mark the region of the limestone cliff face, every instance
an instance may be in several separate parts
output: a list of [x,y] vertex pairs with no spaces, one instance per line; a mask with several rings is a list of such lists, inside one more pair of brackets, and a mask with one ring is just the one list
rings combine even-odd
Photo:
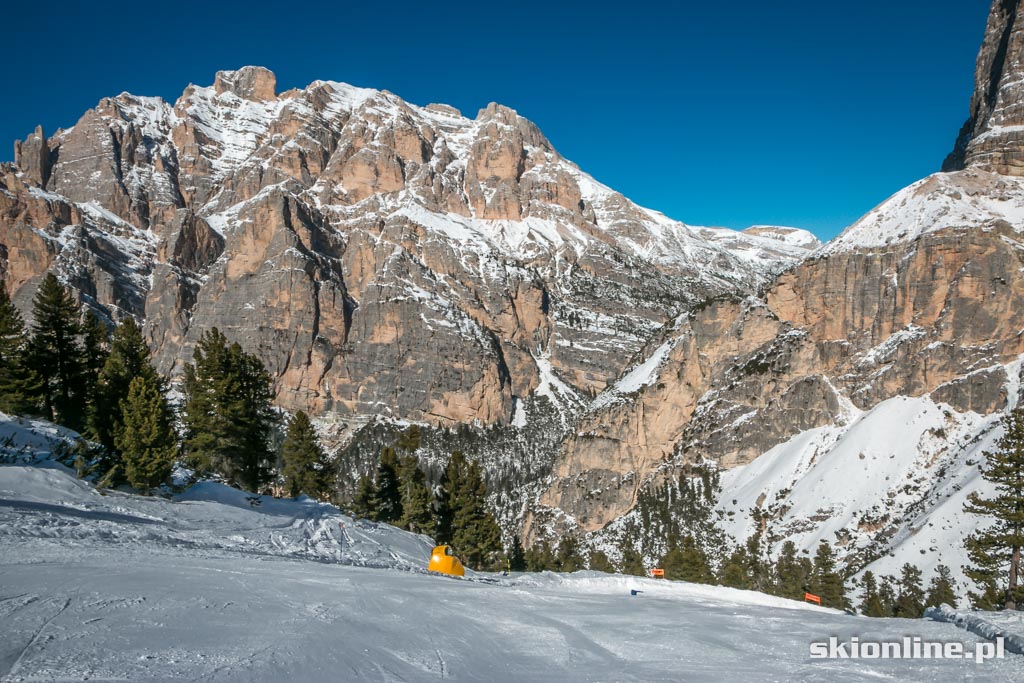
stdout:
[[540,389],[567,411],[606,387],[664,324],[696,300],[728,292],[749,293],[815,246],[769,235],[697,230],[637,206],[564,160],[536,126],[509,108],[491,103],[472,120],[443,105],[414,106],[389,93],[323,81],[279,94],[273,73],[255,66],[217,74],[212,87],[188,86],[176,103],[126,94],[103,100],[73,127],[48,137],[39,129],[15,147],[16,163],[0,172],[0,273],[19,304],[26,308],[42,274],[53,269],[102,315],[114,320],[130,315],[143,319],[161,370],[179,372],[201,332],[215,325],[260,355],[274,374],[280,405],[360,421],[376,415],[439,423],[508,423],[525,398]]
[[1015,176],[1024,175],[1024,84],[1021,80],[1024,69],[1024,17],[1022,17],[1020,0],[994,0],[981,49],[977,59],[975,78],[975,91],[971,100],[969,117],[961,130],[953,150],[943,164],[943,171],[952,171],[972,167]]
[[681,317],[642,387],[627,395],[611,390],[597,399],[564,444],[554,469],[556,480],[540,499],[541,505],[563,512],[587,532],[599,529],[631,509],[642,486],[671,464],[712,460],[727,468],[748,463],[766,451],[809,429],[846,422],[850,414],[868,410],[892,397],[929,395],[957,411],[986,415],[1007,408],[1009,378],[1004,367],[1024,354],[1024,238],[1018,229],[998,225],[988,230],[948,229],[892,246],[824,255],[810,259],[780,275],[762,298],[714,301]]

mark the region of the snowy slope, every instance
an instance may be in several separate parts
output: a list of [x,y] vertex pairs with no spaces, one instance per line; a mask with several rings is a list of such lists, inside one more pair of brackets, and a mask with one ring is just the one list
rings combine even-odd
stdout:
[[864,216],[816,253],[825,255],[860,249],[876,248],[899,242],[910,242],[923,234],[949,228],[991,228],[1000,224],[1007,224],[1018,233],[1024,231],[1024,179],[975,170],[948,173],[936,173],[901,190]]
[[989,494],[989,484],[980,477],[977,465],[1000,433],[996,425],[1001,415],[980,416],[974,413],[959,413],[924,396],[915,398],[899,397],[884,401],[867,412],[851,411],[847,423],[806,431],[772,449],[748,465],[724,472],[719,507],[726,515],[726,530],[737,539],[745,539],[756,530],[750,511],[756,507],[768,513],[768,534],[774,554],[786,539],[812,554],[821,539],[837,544],[839,556],[869,562],[865,569],[894,576],[907,561],[921,568],[927,582],[938,563],[947,565],[961,586],[965,586],[962,565],[967,561],[962,539],[982,522],[981,518],[962,513],[965,499],[973,490]]
[[352,529],[351,554],[369,567],[342,565],[328,537],[333,521],[352,521],[328,507],[300,501],[268,501],[252,509],[242,493],[207,484],[174,501],[97,491],[47,460],[0,467],[0,680],[103,680],[316,681],[423,680],[566,681],[783,680],[815,678],[825,680],[972,678],[1014,680],[1024,676],[1024,659],[1015,658],[978,665],[968,662],[815,661],[808,659],[808,643],[834,635],[897,639],[909,633],[938,640],[978,641],[949,624],[865,619],[747,591],[590,573],[495,577],[490,584],[423,574],[429,545],[424,538],[385,527]]

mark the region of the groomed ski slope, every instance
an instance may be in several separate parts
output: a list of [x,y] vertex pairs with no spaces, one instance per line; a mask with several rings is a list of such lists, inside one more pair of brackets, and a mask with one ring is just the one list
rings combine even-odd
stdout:
[[[829,638],[898,639],[908,635],[973,644],[977,638],[949,624],[920,620],[871,620],[746,591],[583,572],[570,575],[471,576],[467,581],[424,573],[430,540],[382,525],[360,525],[331,507],[310,502],[269,500],[253,508],[243,493],[207,482],[172,500],[96,490],[63,467],[44,459],[34,463],[0,465],[0,681],[281,681],[379,681],[474,680],[502,681],[855,680],[1024,680],[1024,658],[1014,656],[977,665],[971,661],[810,660],[808,643]],[[39,454],[61,432],[37,423],[18,425],[0,418],[0,440],[8,454],[22,442]],[[348,541],[341,552],[338,523],[345,523]]]

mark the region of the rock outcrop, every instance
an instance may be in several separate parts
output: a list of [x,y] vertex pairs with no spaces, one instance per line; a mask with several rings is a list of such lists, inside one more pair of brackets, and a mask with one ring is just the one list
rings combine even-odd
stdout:
[[1024,175],[1024,83],[1020,80],[1024,68],[1024,23],[1019,0],[994,0],[988,21],[983,43],[977,59],[975,78],[975,89],[970,105],[970,115],[960,132],[953,150],[943,164],[943,171],[951,171],[976,168],[1014,176]]

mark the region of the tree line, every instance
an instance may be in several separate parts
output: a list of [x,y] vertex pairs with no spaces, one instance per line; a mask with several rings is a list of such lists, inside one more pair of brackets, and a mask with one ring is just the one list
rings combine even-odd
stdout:
[[36,415],[84,435],[78,458],[80,472],[95,475],[100,485],[113,486],[125,483],[144,491],[165,483],[179,459],[193,468],[197,476],[218,475],[230,483],[257,492],[265,491],[277,478],[288,491],[324,495],[328,490],[327,461],[306,414],[300,412],[291,419],[279,457],[271,438],[279,420],[271,405],[271,378],[259,359],[228,340],[215,328],[203,334],[185,371],[184,394],[180,416],[184,429],[179,439],[175,413],[167,399],[168,381],[156,371],[140,326],[129,316],[111,330],[88,311],[83,312],[71,294],[51,272],[42,280],[33,300],[31,328],[27,326],[0,282],[0,410],[9,414]]
[[[89,312],[83,313],[72,295],[52,273],[46,276],[33,299],[32,326],[28,329],[0,281],[0,412],[37,415],[82,434],[86,440],[78,459],[80,473],[94,475],[102,486],[127,484],[145,492],[167,481],[176,462],[188,464],[196,477],[219,476],[230,484],[258,493],[275,492],[293,497],[303,494],[322,500],[335,498],[337,472],[305,411],[296,412],[288,421],[280,447],[273,446],[281,422],[272,405],[272,380],[261,360],[214,328],[202,334],[184,371],[179,433],[174,412],[167,397],[168,381],[156,371],[141,329],[130,316],[110,331]],[[353,506],[356,514],[434,537],[440,543],[452,543],[470,567],[485,568],[504,564],[500,528],[485,503],[487,493],[479,465],[454,452],[437,485],[430,485],[415,455],[420,443],[419,427],[408,428],[394,446],[383,449],[375,475],[361,478]]]
[[479,464],[468,460],[460,451],[452,453],[437,482],[430,483],[415,454],[421,444],[421,430],[413,424],[401,434],[395,443],[382,449],[376,471],[360,478],[352,505],[354,513],[372,520],[387,523],[434,538],[437,544],[451,544],[464,564],[474,569],[498,569],[507,567],[507,558],[502,545],[501,530],[494,516],[485,504],[487,491]]

